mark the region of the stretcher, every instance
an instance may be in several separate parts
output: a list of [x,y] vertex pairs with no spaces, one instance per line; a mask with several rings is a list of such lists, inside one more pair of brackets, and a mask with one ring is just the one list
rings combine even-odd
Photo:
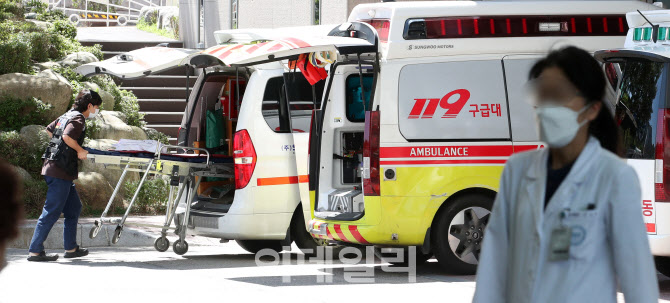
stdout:
[[[157,251],[164,252],[169,248],[170,243],[166,236],[169,230],[173,230],[179,238],[173,245],[173,250],[176,254],[183,255],[188,251],[188,244],[185,239],[191,206],[197,193],[198,188],[203,177],[234,178],[234,162],[231,156],[211,155],[206,149],[167,145],[163,145],[159,143],[155,153],[139,151],[104,151],[86,148],[89,153],[87,158],[94,163],[101,164],[110,169],[119,169],[124,170],[101,216],[89,233],[91,239],[95,238],[104,224],[117,224],[112,239],[113,244],[118,243],[122,233],[124,225],[146,179],[150,175],[170,176],[170,190],[166,208],[165,220],[163,225],[135,224],[139,226],[161,228],[161,236],[155,240],[154,247]],[[127,172],[138,172],[142,174],[140,182],[122,218],[106,218],[107,214],[115,198],[123,184]],[[177,207],[182,195],[186,195],[185,214],[174,217]],[[174,220],[174,227],[170,226]]]

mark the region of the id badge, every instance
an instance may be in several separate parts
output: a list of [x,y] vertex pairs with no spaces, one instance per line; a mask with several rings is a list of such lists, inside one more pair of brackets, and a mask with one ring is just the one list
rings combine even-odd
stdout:
[[572,232],[570,227],[563,226],[556,228],[552,231],[550,243],[549,261],[564,261],[569,259],[569,254],[571,239]]

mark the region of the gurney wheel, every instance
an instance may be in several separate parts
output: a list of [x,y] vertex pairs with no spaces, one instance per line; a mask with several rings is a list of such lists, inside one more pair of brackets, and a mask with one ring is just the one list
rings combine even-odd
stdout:
[[160,237],[156,239],[154,243],[154,247],[157,251],[162,252],[163,252],[167,251],[170,246],[170,244],[169,240],[165,237]]
[[181,255],[185,254],[188,250],[188,243],[185,241],[181,241],[177,240],[173,245],[173,250],[176,254]]
[[121,233],[122,229],[120,226],[117,226],[114,232],[112,239],[112,244],[117,244],[120,238]]
[[91,229],[89,233],[89,237],[90,239],[94,239],[97,235],[99,233],[100,227],[96,226],[92,228]]

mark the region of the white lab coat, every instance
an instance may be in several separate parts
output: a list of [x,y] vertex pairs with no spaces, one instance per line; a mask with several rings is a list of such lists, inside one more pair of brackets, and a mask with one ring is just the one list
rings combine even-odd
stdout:
[[[486,232],[478,267],[476,291],[473,302],[482,303],[506,302],[513,303],[536,302],[544,303],[559,302],[616,302],[617,281],[627,302],[658,302],[658,287],[655,269],[641,213],[641,192],[636,172],[621,159],[601,147],[599,141],[592,137],[576,161],[570,172],[544,209],[548,154],[548,149],[518,154],[510,158],[503,172],[500,189],[497,195]],[[560,214],[567,208],[571,208],[564,224],[572,227],[572,235],[569,261],[549,261],[549,246],[552,230],[560,225]],[[596,204],[595,210],[587,210],[588,204]]]

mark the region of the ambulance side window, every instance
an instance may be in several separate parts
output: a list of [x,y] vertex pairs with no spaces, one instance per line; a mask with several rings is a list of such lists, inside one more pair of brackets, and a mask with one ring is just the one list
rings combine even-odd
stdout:
[[288,133],[289,132],[288,114],[282,109],[280,101],[285,100],[284,81],[282,77],[276,77],[268,80],[264,94],[262,106],[262,113],[265,120],[272,131],[279,133]]
[[312,110],[314,109],[314,98],[320,103],[326,81],[319,81],[313,86],[309,83],[301,73],[286,73],[284,76],[284,80],[286,84],[286,89],[287,99],[289,103],[289,108],[292,132],[295,133],[309,133],[310,127]]
[[363,75],[363,81],[365,104],[363,103],[363,99],[361,93],[361,83],[359,74],[355,74],[347,77],[346,82],[346,115],[348,120],[352,122],[365,122],[365,113],[366,109],[369,110],[370,104],[370,97],[372,89],[373,75]]

